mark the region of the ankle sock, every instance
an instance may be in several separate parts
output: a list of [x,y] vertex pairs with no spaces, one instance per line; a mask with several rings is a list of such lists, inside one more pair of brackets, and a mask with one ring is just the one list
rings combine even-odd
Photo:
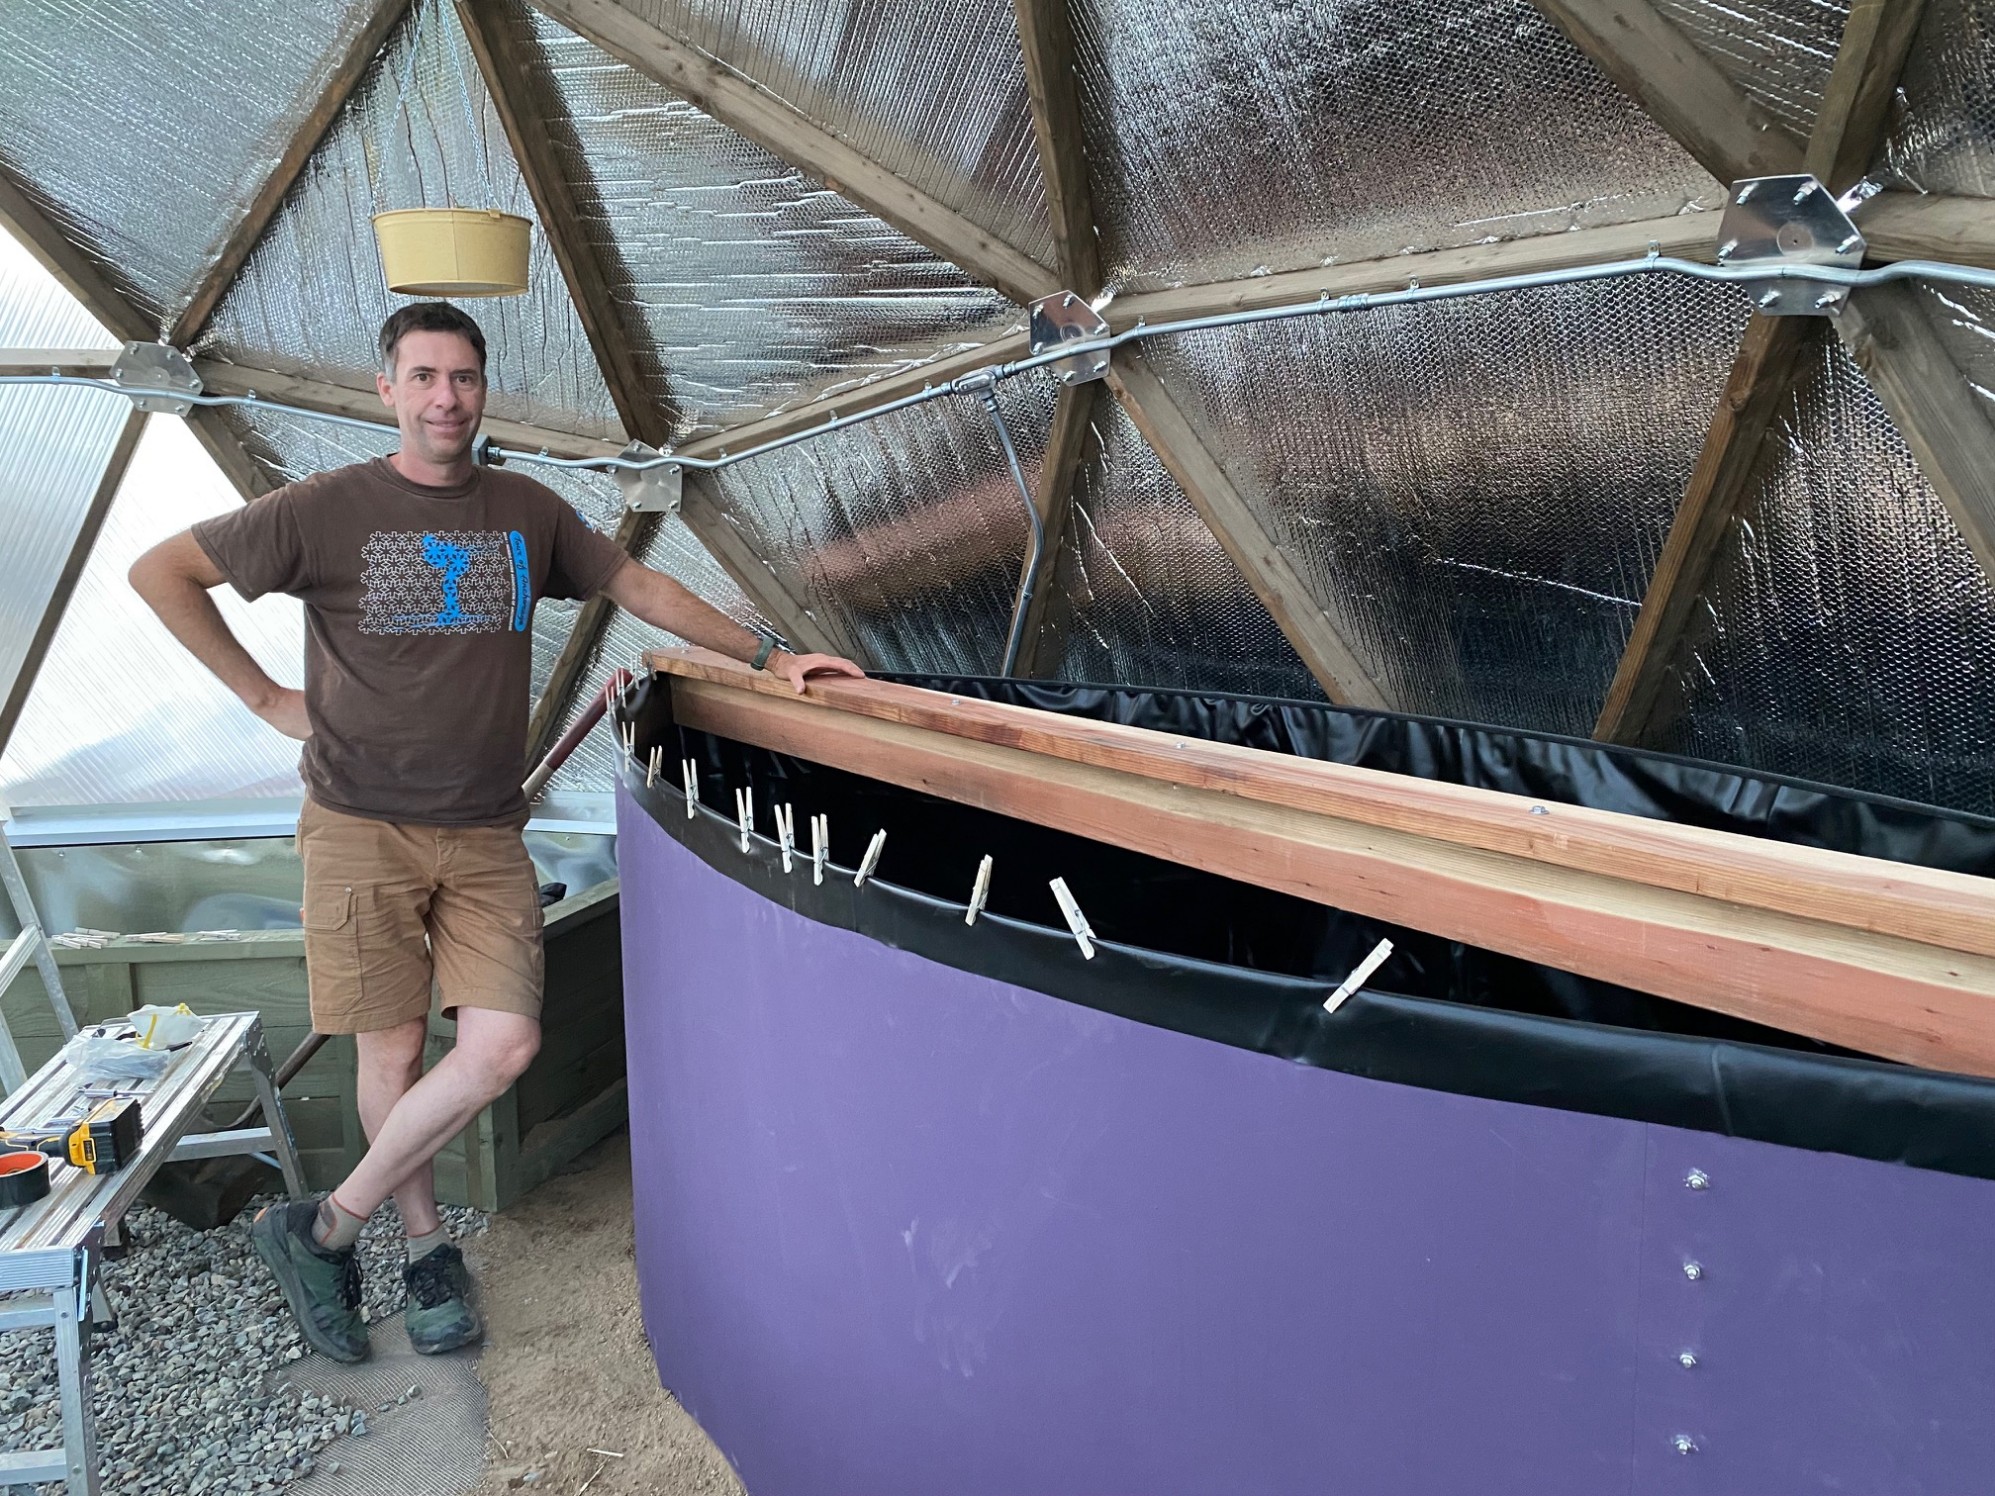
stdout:
[[437,1249],[451,1242],[448,1226],[440,1224],[437,1228],[423,1234],[410,1234],[407,1239],[407,1260],[412,1264],[421,1260]]
[[354,1214],[339,1203],[334,1196],[328,1195],[319,1205],[312,1231],[313,1242],[324,1249],[335,1251],[349,1249],[356,1243],[366,1222],[366,1217]]

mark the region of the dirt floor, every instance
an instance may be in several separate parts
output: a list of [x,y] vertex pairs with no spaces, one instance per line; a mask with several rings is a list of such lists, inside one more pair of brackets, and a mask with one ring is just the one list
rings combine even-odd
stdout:
[[660,1387],[639,1314],[632,1231],[630,1157],[627,1134],[618,1134],[490,1223],[488,1232],[464,1243],[480,1283],[488,1333],[478,1370],[489,1391],[489,1465],[479,1496],[515,1491],[606,1496],[721,1496],[743,1490],[722,1455],[672,1396]]

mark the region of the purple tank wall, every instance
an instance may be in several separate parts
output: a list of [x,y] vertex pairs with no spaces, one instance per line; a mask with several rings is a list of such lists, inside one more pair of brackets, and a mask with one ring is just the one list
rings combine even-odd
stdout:
[[620,795],[626,993],[640,1290],[660,1373],[732,1460],[753,1496],[1010,1496],[1351,1491],[1386,1496],[1837,1492],[1945,1496],[1995,1485],[1995,1184],[1714,1136],[1368,1082],[1145,1026],[937,964],[792,914],[709,868]]

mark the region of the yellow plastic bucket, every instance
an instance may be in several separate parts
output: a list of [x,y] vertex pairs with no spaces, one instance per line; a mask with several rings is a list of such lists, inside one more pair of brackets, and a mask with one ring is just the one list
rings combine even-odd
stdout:
[[526,290],[531,223],[525,218],[495,210],[423,209],[390,211],[373,216],[373,223],[387,283],[394,293],[409,295],[476,297],[515,295]]

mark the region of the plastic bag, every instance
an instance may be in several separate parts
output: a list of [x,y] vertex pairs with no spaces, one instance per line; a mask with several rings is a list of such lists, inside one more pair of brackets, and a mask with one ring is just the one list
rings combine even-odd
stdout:
[[173,1053],[164,1049],[145,1049],[138,1044],[136,1034],[128,1032],[121,1038],[112,1037],[101,1027],[80,1032],[64,1044],[60,1057],[86,1082],[154,1078],[161,1074],[173,1059]]

